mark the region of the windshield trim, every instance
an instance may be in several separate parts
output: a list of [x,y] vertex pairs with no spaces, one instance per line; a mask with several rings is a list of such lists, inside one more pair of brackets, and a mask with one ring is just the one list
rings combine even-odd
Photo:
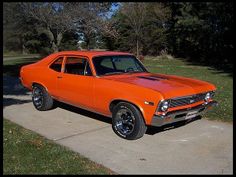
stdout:
[[[117,54],[119,55],[100,55],[94,56],[92,57],[92,61],[95,73],[95,76],[98,77],[103,77],[113,75],[129,74],[136,73],[140,73],[145,72],[149,73],[149,72],[145,67],[141,61],[133,55],[132,54],[128,55],[130,54],[121,55]],[[112,74],[113,73],[106,75],[107,74],[99,75],[98,76],[97,71],[94,63],[94,59],[95,61],[97,57],[117,57],[121,56],[119,57],[125,56],[123,57],[127,56],[132,57],[139,63],[143,70],[144,71],[136,72],[128,72],[118,73],[120,74],[116,73]]]

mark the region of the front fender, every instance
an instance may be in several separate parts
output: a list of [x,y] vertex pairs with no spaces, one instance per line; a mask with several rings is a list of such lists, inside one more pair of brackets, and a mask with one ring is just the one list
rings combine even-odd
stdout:
[[[131,104],[132,104],[138,108],[143,116],[144,120],[147,125],[151,125],[151,122],[154,114],[158,105],[158,102],[160,101],[153,101],[148,99],[140,98],[122,98],[118,97],[120,98],[115,98],[110,101],[108,105],[109,109],[113,103],[116,104],[120,102],[127,102]],[[160,100],[161,98],[157,99],[155,100]],[[152,104],[147,104],[151,102]]]

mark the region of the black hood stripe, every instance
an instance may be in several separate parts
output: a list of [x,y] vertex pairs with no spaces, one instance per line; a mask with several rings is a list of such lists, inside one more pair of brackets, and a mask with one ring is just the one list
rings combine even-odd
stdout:
[[156,76],[136,76],[139,78],[145,79],[149,80],[158,81],[162,79],[167,79],[167,78]]

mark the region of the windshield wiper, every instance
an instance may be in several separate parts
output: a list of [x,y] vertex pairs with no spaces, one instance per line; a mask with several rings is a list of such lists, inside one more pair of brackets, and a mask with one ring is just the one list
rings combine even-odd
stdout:
[[100,76],[110,75],[119,74],[125,73],[123,72],[112,72],[110,73],[106,73]]

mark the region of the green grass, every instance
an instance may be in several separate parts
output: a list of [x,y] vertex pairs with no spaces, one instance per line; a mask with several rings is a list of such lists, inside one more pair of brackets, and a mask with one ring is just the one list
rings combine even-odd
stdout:
[[5,51],[4,49],[3,54],[4,58],[7,57],[20,57],[24,56],[28,57],[31,56],[38,56],[41,54],[34,53],[36,54],[31,54],[23,53],[20,51]]
[[10,174],[116,174],[108,169],[91,161],[88,159],[72,151],[67,148],[52,142],[35,133],[5,119],[3,119],[3,175]]
[[158,59],[154,57],[146,57],[143,63],[147,68],[150,72],[166,74],[176,75],[198,79],[206,81],[214,84],[217,88],[216,94],[214,98],[219,104],[219,106],[214,108],[210,111],[203,116],[209,119],[229,122],[233,122],[233,78],[227,73],[221,72],[214,69],[210,67],[204,66],[198,66],[188,62],[182,59],[174,59],[160,58]]

